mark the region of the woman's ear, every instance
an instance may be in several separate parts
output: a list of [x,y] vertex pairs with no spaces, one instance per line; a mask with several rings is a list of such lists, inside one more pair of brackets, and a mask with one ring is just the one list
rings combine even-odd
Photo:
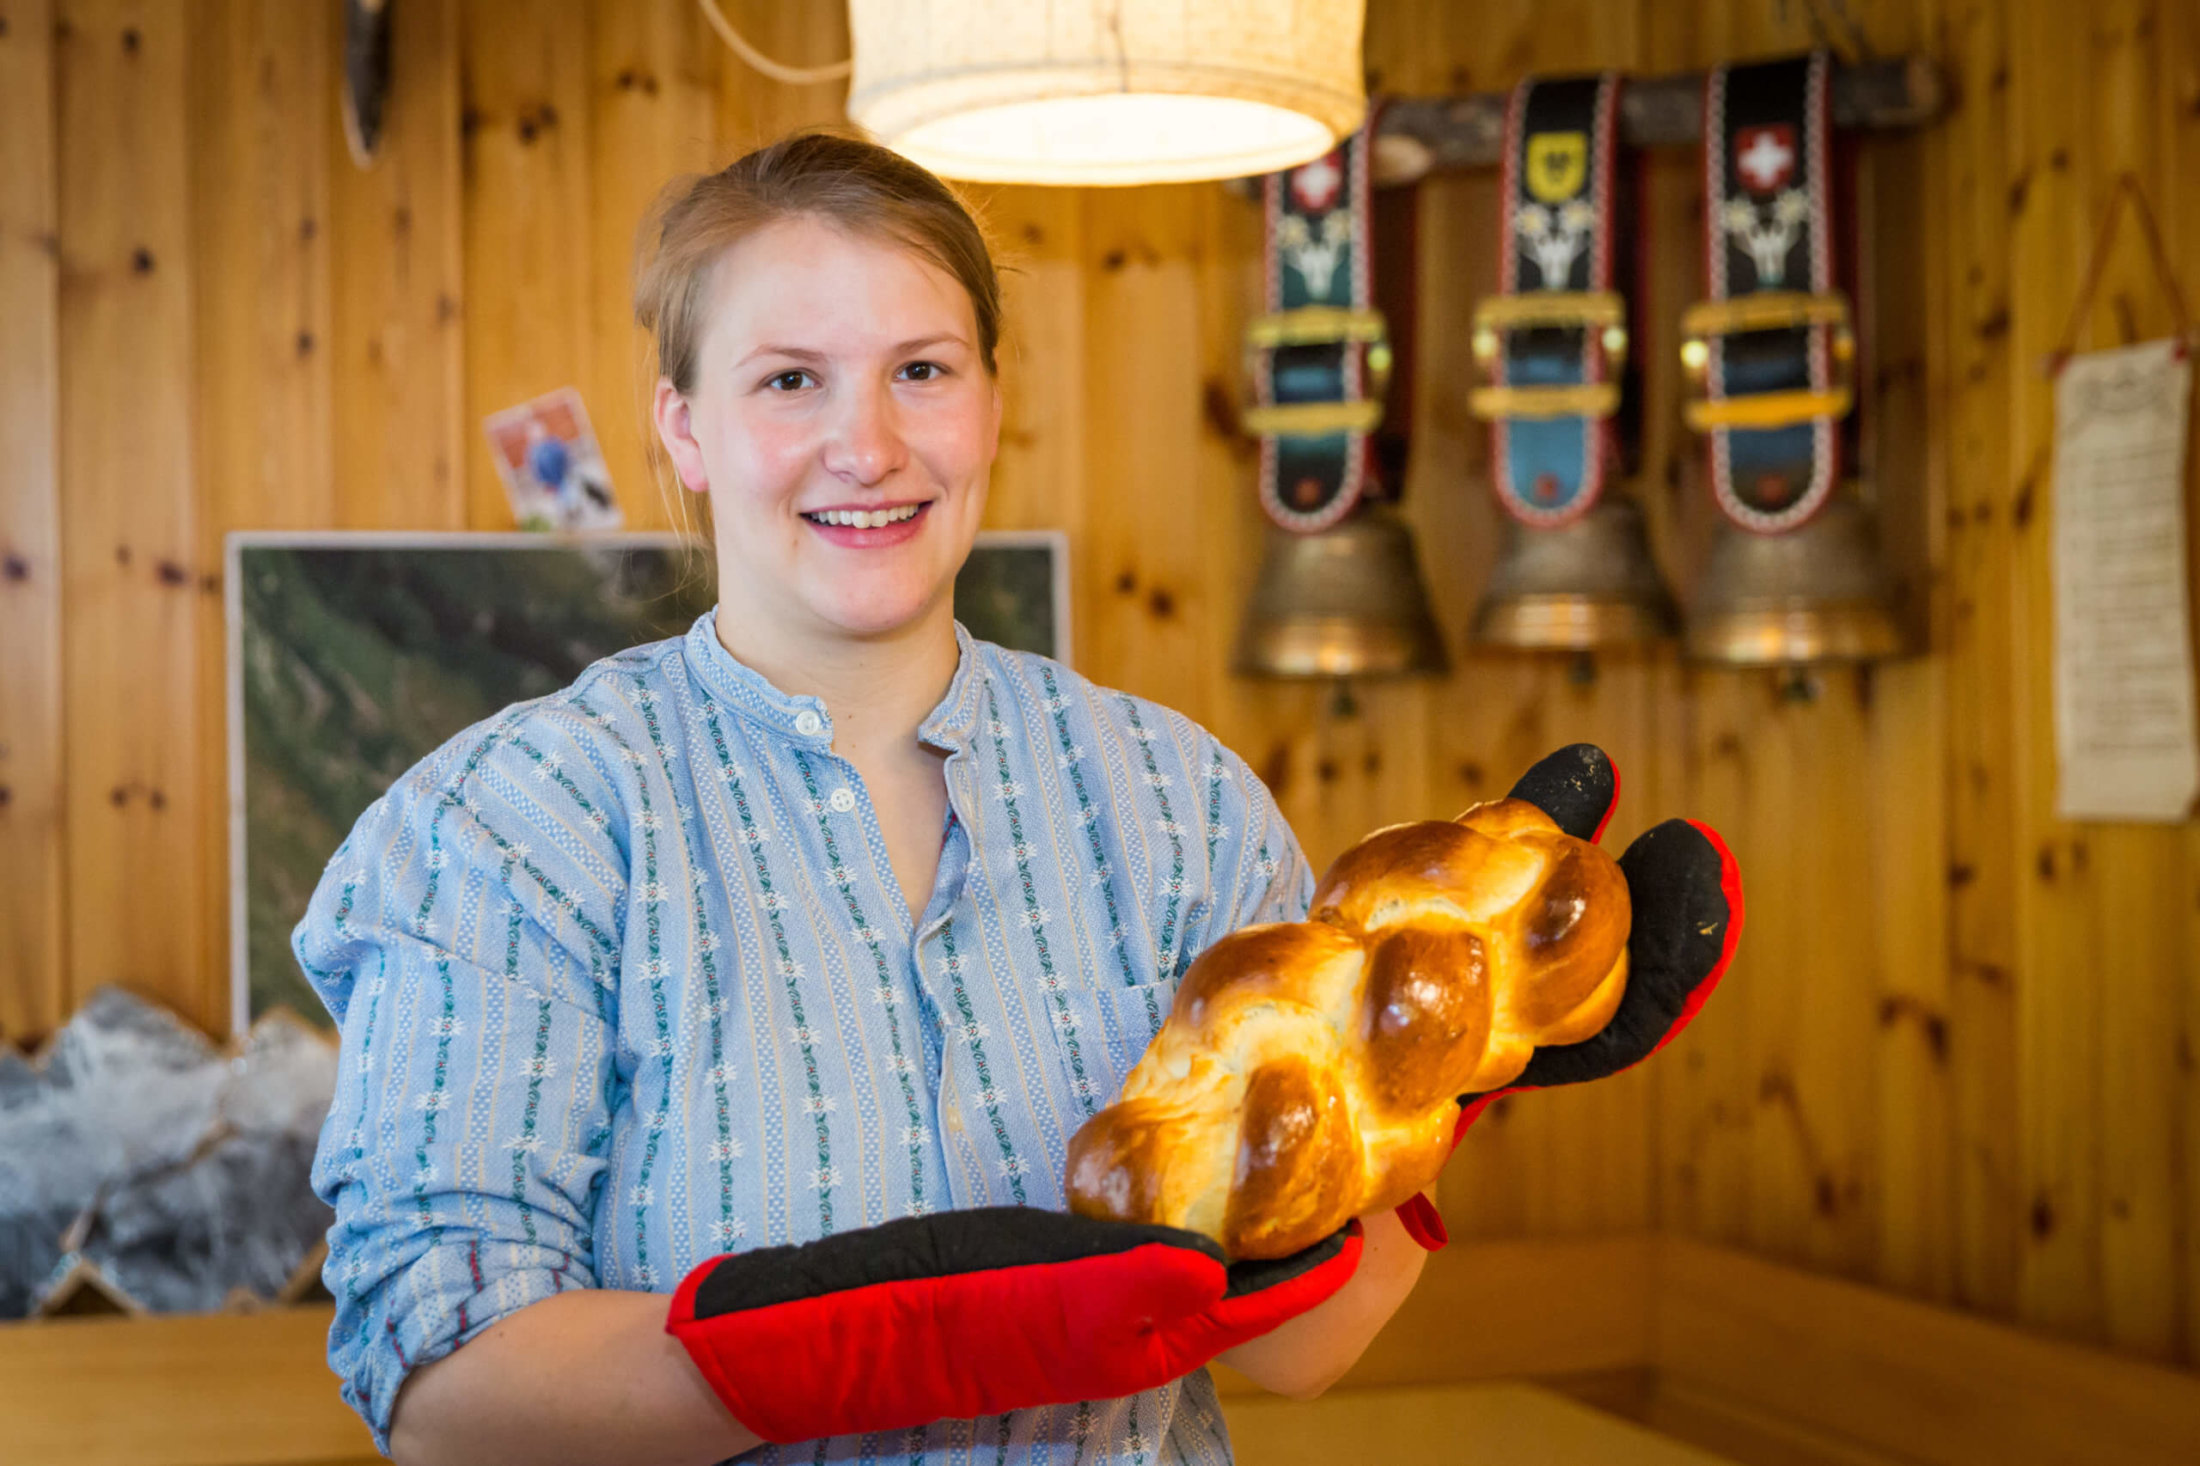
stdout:
[[668,378],[660,377],[656,386],[653,407],[653,419],[659,437],[683,485],[695,493],[707,493],[709,488],[707,471],[701,446],[693,434],[689,403]]

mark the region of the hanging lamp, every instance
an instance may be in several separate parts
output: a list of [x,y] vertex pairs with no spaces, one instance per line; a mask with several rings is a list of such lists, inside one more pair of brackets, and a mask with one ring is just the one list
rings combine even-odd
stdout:
[[1278,171],[1326,154],[1361,122],[1366,106],[1361,57],[1365,0],[850,0],[854,63],[847,115],[881,141],[943,176],[979,181],[1075,185],[1126,185],[1248,176]]

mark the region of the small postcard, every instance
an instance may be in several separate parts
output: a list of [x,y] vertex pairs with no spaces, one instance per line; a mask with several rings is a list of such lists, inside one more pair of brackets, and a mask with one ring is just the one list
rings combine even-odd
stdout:
[[624,518],[579,392],[568,386],[484,418],[484,426],[520,529],[571,532],[620,528]]

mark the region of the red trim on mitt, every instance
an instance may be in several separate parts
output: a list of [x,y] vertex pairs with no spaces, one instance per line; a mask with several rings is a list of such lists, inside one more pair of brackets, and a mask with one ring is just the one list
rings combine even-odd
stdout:
[[1721,863],[1721,890],[1728,909],[1727,923],[1719,958],[1705,979],[1695,987],[1679,1016],[1649,1053],[1654,1054],[1691,1022],[1720,981],[1734,956],[1744,921],[1744,900],[1738,864],[1718,832],[1708,825],[1690,819],[1689,824],[1709,841],[1718,853]]
[[1616,810],[1621,795],[1621,777],[1618,765],[1606,754],[1607,764],[1611,771],[1613,783],[1612,794],[1605,811],[1590,839],[1590,844],[1599,843]]

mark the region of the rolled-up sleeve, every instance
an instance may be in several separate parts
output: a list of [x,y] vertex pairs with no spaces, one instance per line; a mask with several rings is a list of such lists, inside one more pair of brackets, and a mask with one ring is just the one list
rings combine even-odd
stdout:
[[349,1402],[386,1452],[394,1399],[406,1376],[519,1309],[563,1290],[595,1286],[592,1223],[620,1084],[613,1005],[627,868],[613,766],[593,749],[586,717],[538,706],[469,730],[406,776],[362,816],[328,867],[293,938],[293,951],[341,1027],[341,1075],[312,1173],[315,1189],[336,1211],[324,1277],[337,1303],[329,1356]]

